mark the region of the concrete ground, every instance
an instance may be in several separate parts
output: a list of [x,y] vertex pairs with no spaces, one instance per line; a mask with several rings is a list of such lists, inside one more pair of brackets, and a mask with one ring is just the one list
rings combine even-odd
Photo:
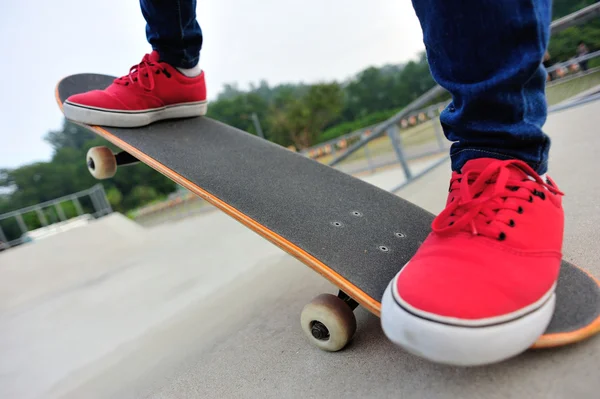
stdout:
[[[299,326],[301,308],[316,295],[337,290],[311,270],[220,212],[211,212],[201,216],[144,230],[118,215],[112,215],[90,227],[74,230],[36,243],[0,253],[0,398],[284,398],[391,397],[414,398],[596,398],[600,389],[600,336],[562,349],[529,352],[499,364],[475,368],[457,368],[428,363],[391,345],[380,331],[379,320],[362,309],[357,309],[358,331],[352,343],[342,352],[325,353],[309,345]],[[600,221],[600,182],[598,178],[600,145],[596,127],[600,124],[600,102],[550,115],[546,130],[552,138],[550,173],[563,191],[566,215],[565,257],[600,276],[600,253],[598,225]],[[436,213],[444,206],[449,174],[447,163],[399,191],[400,195]]]

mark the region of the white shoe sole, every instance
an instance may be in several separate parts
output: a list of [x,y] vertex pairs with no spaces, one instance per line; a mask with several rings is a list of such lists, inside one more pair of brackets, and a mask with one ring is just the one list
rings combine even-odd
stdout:
[[63,106],[63,112],[66,118],[70,120],[91,125],[129,128],[145,126],[152,123],[160,120],[193,117],[206,115],[207,109],[207,101],[181,104],[143,111],[116,111],[108,109],[89,107],[71,103],[67,101]]
[[381,320],[383,331],[390,340],[415,355],[437,363],[459,366],[477,366],[499,362],[524,352],[542,335],[550,322],[555,309],[555,294],[553,293],[536,309],[520,317],[497,324],[473,327],[452,325],[425,319],[407,311],[396,301],[392,293],[392,286],[394,279],[387,288],[382,299]]

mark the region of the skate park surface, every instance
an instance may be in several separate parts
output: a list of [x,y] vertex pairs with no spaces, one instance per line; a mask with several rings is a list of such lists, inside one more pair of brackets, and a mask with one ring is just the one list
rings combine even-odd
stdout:
[[[597,398],[600,387],[600,336],[565,348],[528,352],[498,364],[473,368],[459,368],[433,364],[409,354],[391,344],[380,330],[379,319],[360,308],[356,311],[358,326],[355,338],[345,350],[328,354],[310,345],[300,329],[299,318],[303,306],[321,292],[337,293],[337,289],[303,264],[217,210],[175,222],[144,228],[118,214],[111,214],[91,224],[0,253],[0,398],[327,398],[347,397],[458,398]],[[564,202],[566,216],[564,257],[600,276],[600,253],[598,225],[600,221],[600,182],[598,178],[600,145],[596,127],[600,124],[600,105],[599,101],[551,114],[545,128],[552,138],[549,173],[565,193]],[[444,206],[450,173],[448,159],[442,164],[400,190],[397,194],[437,214]],[[388,189],[401,183],[402,170],[390,169],[375,175],[366,175],[361,178]]]

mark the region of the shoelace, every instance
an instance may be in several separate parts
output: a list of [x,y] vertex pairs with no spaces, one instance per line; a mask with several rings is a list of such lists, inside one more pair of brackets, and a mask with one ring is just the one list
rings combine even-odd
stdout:
[[[565,195],[552,185],[543,181],[531,167],[522,161],[510,160],[492,162],[482,171],[469,171],[462,175],[455,176],[451,181],[450,190],[459,189],[460,193],[435,219],[431,228],[438,233],[444,234],[462,231],[469,231],[474,235],[483,235],[501,240],[506,239],[506,234],[503,230],[505,226],[514,227],[516,223],[511,217],[511,212],[499,212],[503,210],[509,210],[521,214],[524,210],[522,206],[523,201],[533,202],[535,195],[545,201],[546,195],[544,188],[551,194],[560,195]],[[517,167],[533,178],[517,179],[508,167],[512,165]],[[493,188],[488,187],[493,183]]]
[[124,85],[137,84],[147,91],[152,91],[155,86],[154,74],[164,73],[167,78],[171,78],[171,74],[167,70],[151,60],[149,54],[146,54],[140,63],[131,67],[128,75],[115,79],[115,83]]

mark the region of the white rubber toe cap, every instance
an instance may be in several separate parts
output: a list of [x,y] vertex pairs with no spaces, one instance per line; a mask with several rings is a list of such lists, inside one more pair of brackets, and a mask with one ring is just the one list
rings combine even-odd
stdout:
[[520,317],[507,321],[495,324],[474,326],[464,326],[441,323],[417,316],[404,309],[395,299],[392,293],[392,286],[394,279],[387,288],[382,299],[381,321],[384,332],[389,339],[411,353],[434,362],[460,366],[476,366],[499,362],[524,352],[542,335],[550,322],[554,311],[555,303],[555,296],[553,292],[539,307]]

